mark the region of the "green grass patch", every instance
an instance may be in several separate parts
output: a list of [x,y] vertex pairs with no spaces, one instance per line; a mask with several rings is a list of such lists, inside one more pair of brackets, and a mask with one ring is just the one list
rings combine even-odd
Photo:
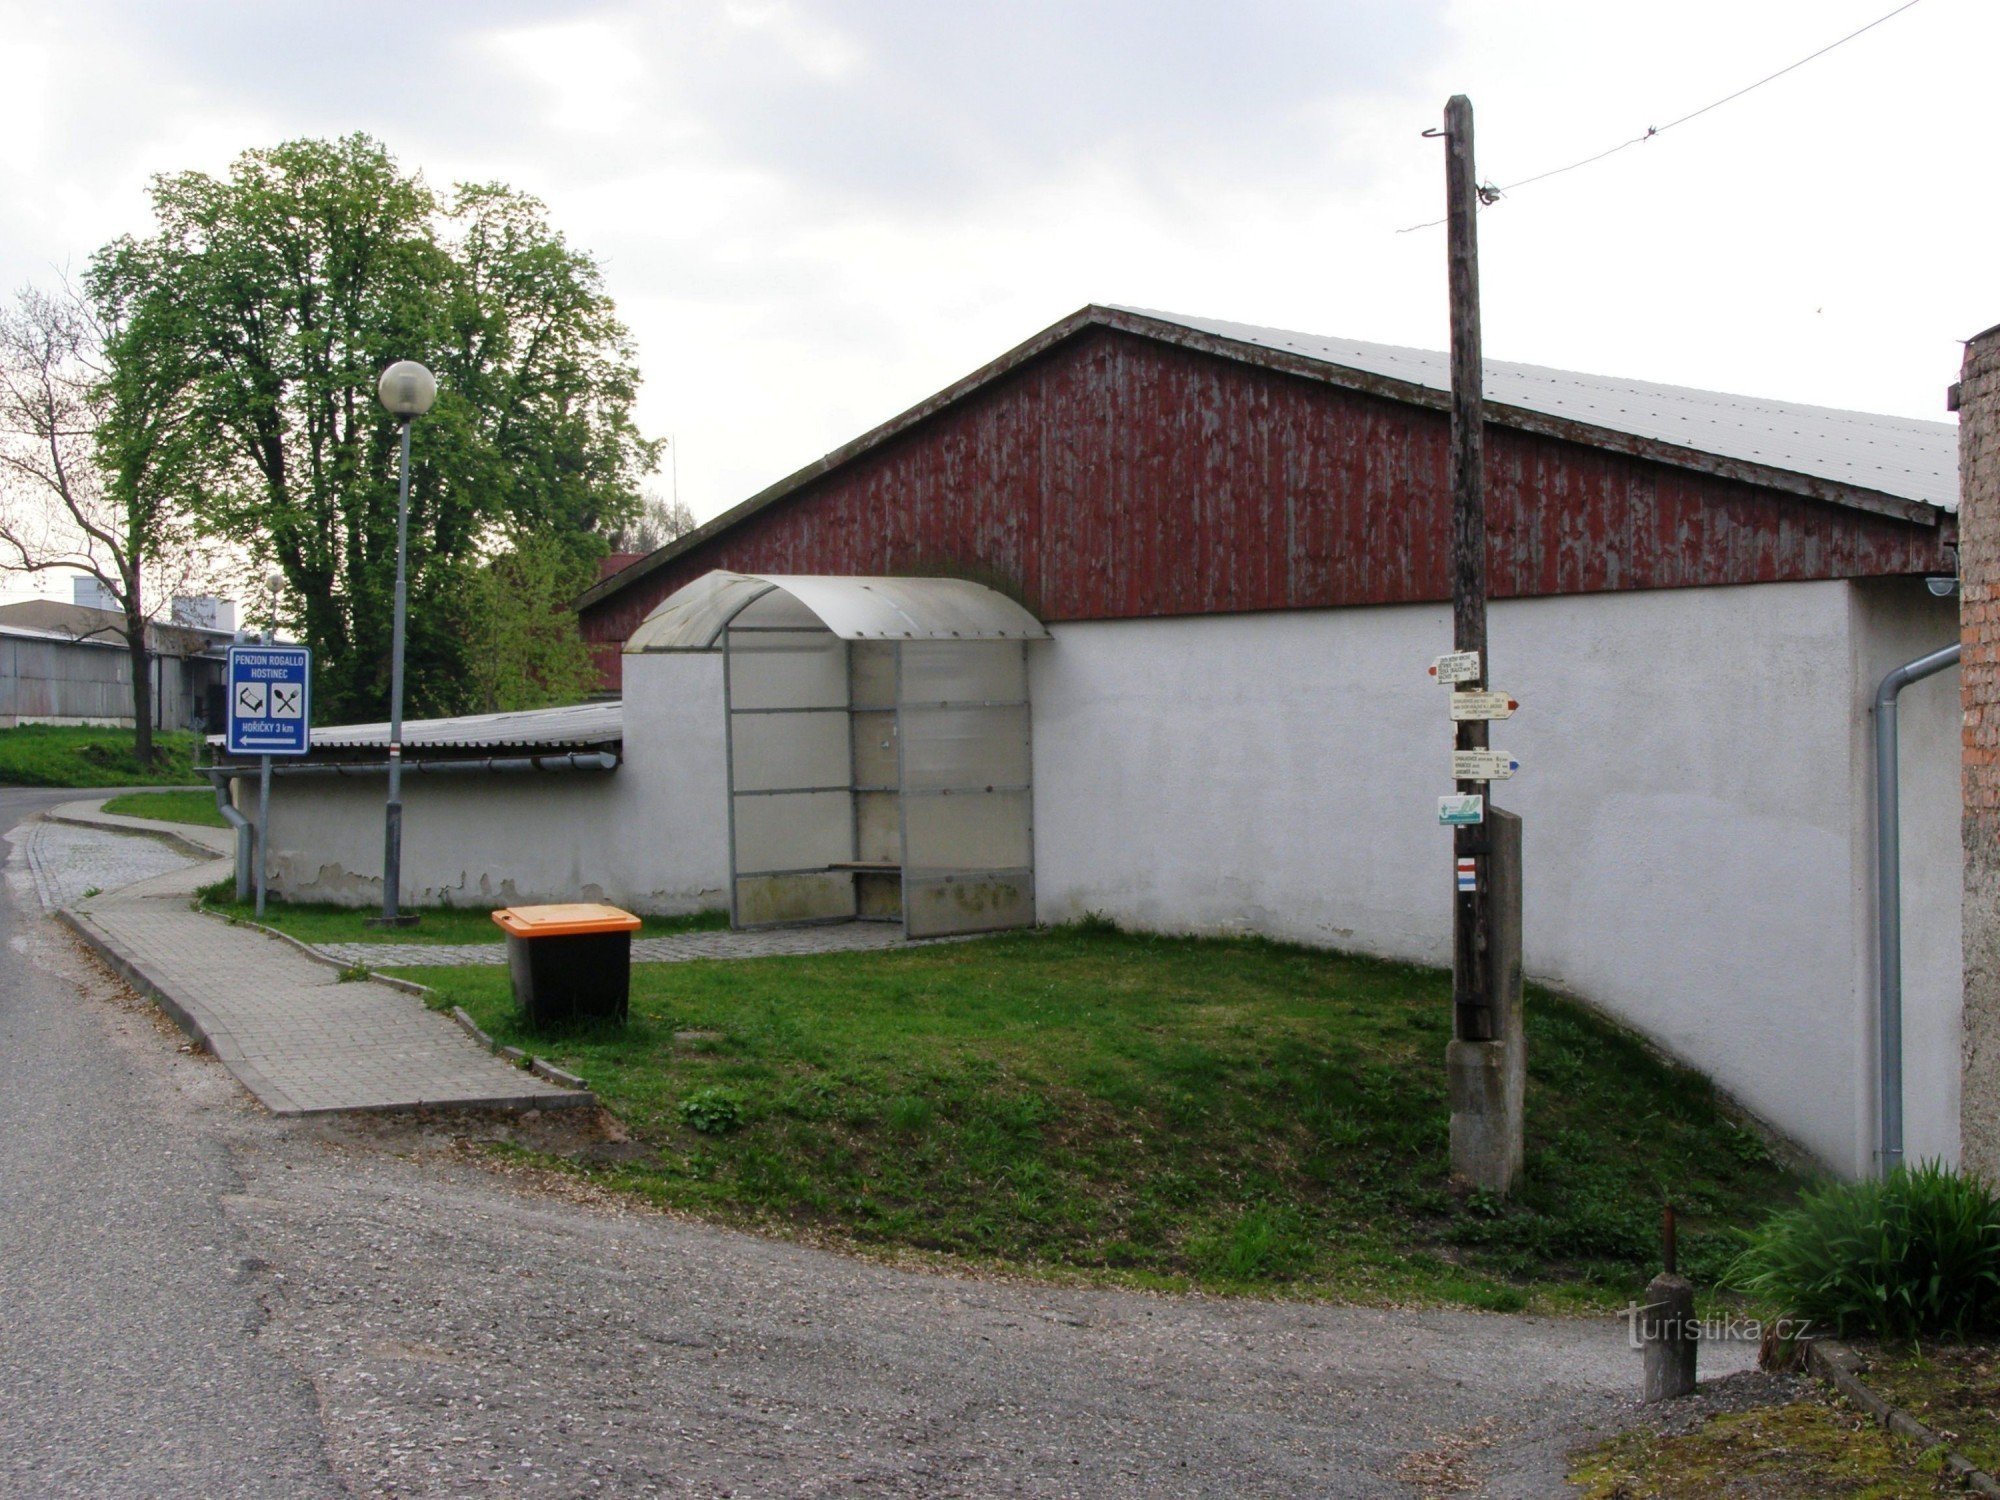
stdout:
[[202,737],[189,732],[155,733],[156,762],[142,769],[132,754],[133,734],[129,729],[26,725],[0,730],[0,785],[93,788],[101,787],[186,785],[201,780],[194,768]]
[[1863,1379],[1869,1387],[1940,1434],[1953,1448],[1989,1474],[2000,1472],[2000,1348],[1990,1342],[1908,1344],[1873,1350]]
[[1797,1186],[1722,1114],[1705,1080],[1661,1064],[1633,1039],[1559,998],[1536,991],[1530,999],[1530,1134],[1525,1188],[1507,1205],[1449,1190],[1443,1061],[1452,1011],[1447,974],[1261,941],[1157,938],[1078,926],[959,944],[805,958],[635,966],[630,1024],[623,1029],[537,1037],[519,1023],[502,970],[410,969],[502,1042],[526,1046],[583,1075],[633,1133],[621,1158],[568,1164],[660,1204],[857,1245],[928,1252],[1046,1274],[1082,1273],[1134,1285],[1461,1303],[1494,1309],[1621,1306],[1657,1268],[1659,1206],[1669,1198],[1683,1209],[1682,1266],[1710,1278],[1740,1245],[1739,1231]]
[[1571,1478],[1587,1500],[1713,1500],[1720,1496],[1756,1496],[1763,1500],[1822,1500],[1843,1496],[1856,1500],[1923,1500],[1939,1493],[1940,1455],[1923,1453],[1891,1436],[1869,1419],[1828,1398],[1817,1397],[1713,1417],[1688,1432],[1667,1436],[1645,1429],[1630,1432],[1575,1457]]
[[217,828],[227,826],[216,805],[213,789],[202,788],[182,791],[133,793],[110,799],[104,805],[104,811],[111,814]]
[[[365,926],[367,918],[379,914],[379,909],[269,900],[261,923],[309,943],[424,943],[439,944],[502,943],[506,936],[491,918],[492,907],[424,907],[417,926],[387,930]],[[678,917],[647,917],[635,937],[650,937],[727,927],[727,912],[713,911]],[[254,902],[235,902],[233,877],[212,883],[197,893],[205,907],[234,919],[254,920]]]

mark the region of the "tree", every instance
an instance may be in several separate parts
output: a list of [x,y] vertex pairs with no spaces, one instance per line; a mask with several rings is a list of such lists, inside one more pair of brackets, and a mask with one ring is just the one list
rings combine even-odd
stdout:
[[470,647],[467,708],[484,713],[581,701],[598,688],[598,673],[587,644],[583,641],[572,600],[590,582],[591,566],[560,546],[524,536],[513,549],[492,559],[473,575],[465,596],[464,629]]
[[[0,549],[1,567],[33,574],[72,570],[92,577],[113,602],[121,621],[116,629],[130,657],[135,757],[142,765],[153,760],[150,630],[156,603],[188,579],[194,562],[185,516],[174,502],[170,477],[177,459],[175,382],[158,363],[112,371],[102,352],[116,333],[85,298],[66,283],[54,293],[28,288],[0,316]],[[100,437],[117,433],[110,447]]]
[[[437,405],[413,427],[407,681],[412,712],[448,711],[466,704],[474,639],[463,613],[477,570],[525,534],[583,561],[603,554],[603,533],[631,517],[657,451],[630,419],[638,381],[631,344],[590,256],[568,247],[537,201],[497,184],[463,185],[441,198],[372,139],[357,134],[337,141],[302,140],[243,154],[223,178],[193,171],[158,177],[153,186],[154,233],[112,242],[92,262],[92,291],[121,321],[108,353],[117,374],[169,367],[187,372],[176,427],[189,460],[174,467],[180,498],[201,527],[282,570],[295,627],[315,652],[316,698],[333,717],[380,717],[387,703],[395,559],[397,428],[373,397],[379,371],[398,357],[423,360],[440,379]],[[120,412],[112,441],[156,418],[152,411]]]
[[650,554],[694,530],[698,524],[687,502],[677,499],[669,499],[650,493],[644,496],[639,515],[608,535],[609,549],[614,552]]

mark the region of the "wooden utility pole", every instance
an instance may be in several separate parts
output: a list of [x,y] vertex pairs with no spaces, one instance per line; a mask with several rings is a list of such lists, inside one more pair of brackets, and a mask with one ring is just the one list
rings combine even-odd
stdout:
[[1510,696],[1489,690],[1485,511],[1483,489],[1483,381],[1476,223],[1480,194],[1475,173],[1472,107],[1464,96],[1452,96],[1445,110],[1452,393],[1449,463],[1454,654],[1432,668],[1451,688],[1456,796],[1448,819],[1454,826],[1454,1033],[1447,1052],[1452,1177],[1468,1188],[1506,1195],[1524,1161],[1525,1042],[1522,1025],[1521,821],[1490,805],[1490,785],[1513,775],[1519,763],[1490,751],[1487,720],[1508,717],[1518,705]]
[[[1487,642],[1486,533],[1483,487],[1483,369],[1477,251],[1477,183],[1475,174],[1472,106],[1464,95],[1454,95],[1445,110],[1452,401],[1449,476],[1453,505],[1450,557],[1453,599],[1454,651],[1478,653],[1478,672],[1464,688],[1483,691],[1488,681]],[[1454,918],[1455,1034],[1463,1040],[1492,1040],[1494,1033],[1489,957],[1492,947],[1484,868],[1490,849],[1484,824],[1455,829],[1455,856],[1476,859],[1481,878],[1456,894]],[[1457,724],[1456,749],[1487,749],[1489,744],[1488,722],[1470,719]],[[1460,793],[1485,794],[1486,782],[1460,781]]]

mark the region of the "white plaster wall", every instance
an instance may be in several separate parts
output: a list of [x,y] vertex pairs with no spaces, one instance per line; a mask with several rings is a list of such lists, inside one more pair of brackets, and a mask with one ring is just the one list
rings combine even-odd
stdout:
[[[1855,956],[1868,913],[1855,900],[1868,879],[1855,838],[1854,616],[1849,584],[1819,583],[1501,602],[1491,616],[1494,680],[1525,704],[1492,738],[1526,766],[1499,799],[1526,819],[1526,957],[1530,973],[1598,1003],[1714,1077],[1723,1087],[1838,1170],[1861,1171],[1872,1148],[1863,1009]],[[1450,853],[1434,802],[1449,786],[1445,695],[1424,670],[1450,638],[1447,611],[1428,606],[1064,625],[1033,655],[1038,909],[1048,922],[1096,911],[1146,929],[1251,931],[1438,964],[1449,961]],[[1906,740],[1912,775],[1928,758]]]
[[[1956,1164],[1960,1155],[1960,1044],[1963,989],[1959,671],[1955,666],[1903,690],[1898,708],[1903,905],[1905,1159],[1913,1162],[1935,1157]],[[1855,963],[1864,1004],[1857,1046],[1871,1089],[1876,1076],[1878,975],[1873,698],[1886,672],[1958,641],[1958,601],[1933,598],[1918,580],[1872,580],[1852,586],[1855,646],[1855,772],[1857,805],[1858,927]],[[1869,1151],[1874,1151],[1879,1105],[1871,1092],[1867,1098]]]
[[[625,761],[614,773],[405,776],[402,890],[406,904],[474,906],[583,899],[606,900],[647,914],[669,914],[726,905],[727,869],[726,759],[719,655],[658,654],[625,661]],[[272,818],[272,889],[283,897],[365,906],[380,902],[385,777],[352,780],[274,778]],[[239,805],[254,814],[255,782],[238,782]]]

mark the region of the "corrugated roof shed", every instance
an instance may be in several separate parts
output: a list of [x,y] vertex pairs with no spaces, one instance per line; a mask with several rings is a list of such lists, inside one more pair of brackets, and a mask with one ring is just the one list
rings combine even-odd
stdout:
[[[1955,511],[1958,497],[1956,424],[1843,410],[1488,359],[1485,364],[1485,396],[1488,401],[1729,458],[1892,494]],[[1119,308],[1124,312],[1258,347],[1283,351],[1315,361],[1445,392],[1450,390],[1450,360],[1446,352],[1386,345],[1144,309]]]
[[[532,747],[537,748],[594,747],[622,742],[622,701],[610,700],[547,709],[405,721],[402,740],[406,750]],[[314,750],[386,748],[389,742],[389,725],[374,724],[315,727],[311,733]],[[220,736],[210,736],[211,743],[220,743]]]

